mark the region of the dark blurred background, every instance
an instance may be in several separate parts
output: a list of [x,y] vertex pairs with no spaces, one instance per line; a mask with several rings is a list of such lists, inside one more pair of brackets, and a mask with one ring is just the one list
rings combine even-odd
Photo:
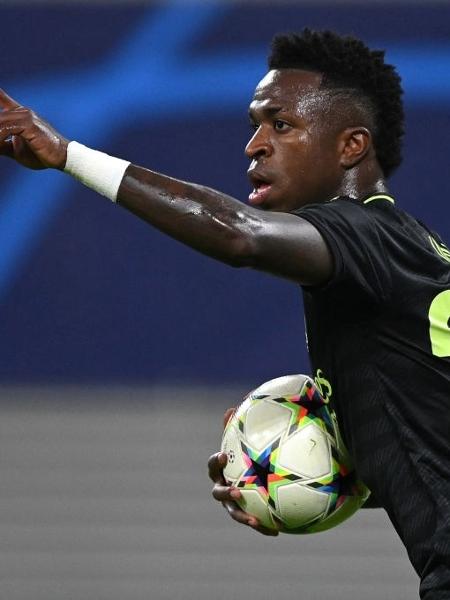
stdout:
[[[245,201],[250,190],[245,174],[248,162],[242,151],[249,137],[247,109],[255,85],[264,73],[269,42],[274,33],[303,27],[328,28],[362,37],[372,46],[387,49],[387,59],[398,65],[404,84],[408,123],[403,165],[391,182],[399,204],[450,238],[450,223],[448,218],[450,123],[450,11],[448,3],[316,2],[307,3],[215,2],[164,3],[153,5],[133,2],[33,4],[0,3],[2,30],[0,45],[1,86],[55,124],[66,136],[164,173],[213,186]],[[60,173],[28,172],[3,159],[0,163],[2,190],[0,209],[0,381],[7,383],[76,383],[176,384],[257,383],[285,373],[307,371],[300,293],[293,285],[255,272],[232,270],[179,245]]]
[[[220,444],[222,412],[260,382],[286,373],[308,372],[300,292],[294,285],[254,272],[233,270],[179,245],[59,172],[27,172],[4,158],[0,162],[0,514],[0,598],[11,600],[131,600],[268,598],[314,600],[409,600],[417,597],[417,579],[392,528],[382,510],[362,511],[338,529],[317,536],[265,539],[231,522],[211,498],[205,460]],[[243,149],[250,135],[246,110],[256,83],[264,75],[268,46],[274,33],[307,27],[328,28],[362,37],[370,46],[387,49],[387,59],[396,64],[403,78],[407,116],[404,164],[392,180],[392,190],[400,204],[450,240],[448,212],[450,125],[450,2],[363,1],[251,2],[50,2],[0,1],[0,87],[44,116],[70,138],[159,171],[220,189],[245,201],[250,189]]]

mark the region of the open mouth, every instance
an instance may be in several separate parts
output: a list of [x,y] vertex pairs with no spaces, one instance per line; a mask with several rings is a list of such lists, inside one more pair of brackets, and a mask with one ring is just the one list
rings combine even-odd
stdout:
[[272,188],[272,184],[260,175],[253,172],[249,172],[248,174],[251,181],[253,185],[253,191],[249,195],[248,200],[250,204],[255,205],[259,205],[264,203],[268,196]]

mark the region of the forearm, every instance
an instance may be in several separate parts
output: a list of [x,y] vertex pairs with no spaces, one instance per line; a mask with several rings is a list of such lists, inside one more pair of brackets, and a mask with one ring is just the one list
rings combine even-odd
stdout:
[[163,232],[199,251],[234,266],[245,266],[251,262],[251,229],[257,225],[256,211],[225,194],[201,185],[181,181],[131,164],[127,169],[120,185],[117,196],[117,203]]
[[330,276],[332,264],[328,249],[319,232],[305,220],[290,214],[263,211],[244,204],[228,195],[201,185],[185,182],[133,165],[128,162],[85,147],[72,141],[67,148],[67,162],[64,170],[92,189],[112,200],[168,235],[209,256],[236,267],[250,267],[290,279],[302,284],[315,285],[323,283]]
[[203,253],[234,266],[247,266],[292,280],[303,285],[322,285],[332,274],[332,259],[327,246],[317,229],[304,219],[282,212],[267,212],[243,204],[227,195],[203,186],[179,181],[133,165],[126,161],[86,147],[74,141],[70,142],[32,111],[24,107],[0,89],[0,154],[14,159],[20,164],[33,169],[51,168],[63,170],[97,192],[116,202],[165,233]]

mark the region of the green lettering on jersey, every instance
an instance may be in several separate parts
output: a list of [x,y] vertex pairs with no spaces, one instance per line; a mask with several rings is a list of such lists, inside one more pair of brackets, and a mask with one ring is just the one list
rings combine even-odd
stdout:
[[430,306],[429,312],[430,332],[430,337],[433,356],[441,357],[446,357],[450,356],[450,290],[446,290],[438,294],[433,300]]
[[332,395],[332,387],[330,383],[327,379],[323,377],[322,369],[317,369],[316,374],[314,381],[320,392],[325,401],[328,402]]
[[445,244],[441,243],[440,243],[431,236],[429,236],[429,240],[433,248],[438,255],[443,259],[448,262],[450,262],[450,251]]

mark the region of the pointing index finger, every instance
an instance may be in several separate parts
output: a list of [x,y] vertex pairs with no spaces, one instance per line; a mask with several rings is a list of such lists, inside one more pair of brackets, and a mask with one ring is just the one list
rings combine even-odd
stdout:
[[19,108],[21,105],[8,95],[4,90],[0,88],[0,108],[5,109],[10,109],[8,110]]

